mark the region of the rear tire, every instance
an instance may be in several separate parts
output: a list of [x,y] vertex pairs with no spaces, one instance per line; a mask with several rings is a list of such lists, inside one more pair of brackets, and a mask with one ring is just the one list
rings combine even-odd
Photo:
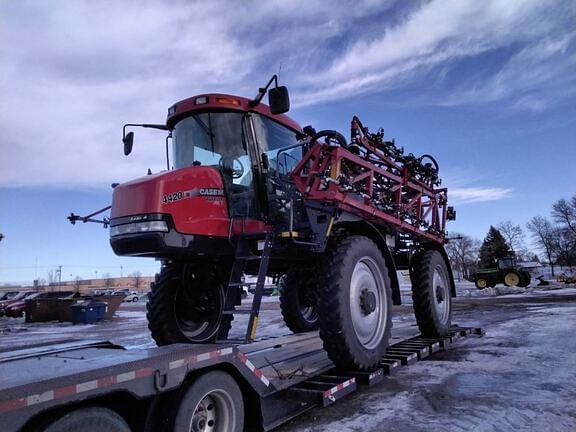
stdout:
[[337,367],[344,369],[368,370],[376,366],[386,351],[392,328],[391,311],[391,284],[386,263],[377,245],[368,238],[361,236],[349,236],[331,244],[328,248],[322,272],[323,278],[318,287],[318,304],[320,335],[329,357]]
[[519,271],[520,279],[519,287],[526,287],[530,284],[531,280],[531,276],[528,272],[524,271]]
[[110,409],[98,407],[90,407],[75,410],[65,415],[51,424],[46,428],[41,431],[46,432],[100,432],[104,431],[109,432],[129,432],[132,430],[120,415]]
[[423,336],[428,337],[441,337],[446,335],[449,331],[451,323],[451,282],[445,260],[439,252],[434,250],[427,250],[414,256],[410,264],[410,275],[412,283],[412,292],[413,306],[418,326]]
[[312,269],[300,269],[293,266],[280,280],[278,286],[280,294],[280,305],[283,318],[286,325],[293,333],[299,333],[317,330],[319,326],[316,286],[318,281],[317,277]]
[[188,264],[165,264],[151,286],[151,290],[148,295],[147,312],[148,325],[153,339],[160,346],[176,343],[206,343],[214,341],[218,334],[221,325],[223,334],[227,334],[231,327],[232,315],[222,316],[223,301],[224,295],[223,285],[216,275],[214,269],[207,265],[202,268]]
[[199,376],[188,388],[182,398],[174,422],[174,432],[191,432],[208,430],[215,432],[242,432],[244,427],[244,405],[241,391],[235,380],[227,373],[220,371],[212,371]]

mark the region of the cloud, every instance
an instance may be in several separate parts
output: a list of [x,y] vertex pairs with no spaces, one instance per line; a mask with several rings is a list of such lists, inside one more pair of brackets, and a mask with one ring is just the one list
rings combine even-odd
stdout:
[[494,76],[482,77],[474,76],[475,80],[466,80],[462,83],[450,83],[452,88],[442,88],[440,92],[426,93],[427,88],[422,88],[425,95],[419,99],[419,103],[452,105],[493,101],[516,95],[522,96],[524,91],[539,85],[542,93],[549,94],[546,103],[565,98],[566,94],[554,82],[555,77],[576,85],[576,78],[565,73],[570,69],[574,72],[576,61],[574,55],[566,55],[566,51],[574,36],[571,30],[575,16],[575,9],[559,1],[542,2],[538,0],[487,0],[483,1],[465,0],[450,1],[437,0],[428,2],[394,26],[384,26],[381,34],[352,43],[343,54],[335,59],[327,70],[305,78],[306,85],[316,88],[312,91],[302,92],[295,102],[304,106],[361,94],[405,87],[435,71],[439,77],[461,60],[480,57],[495,50],[524,46]]
[[456,204],[472,203],[501,200],[510,197],[513,189],[496,187],[491,188],[477,187],[451,187],[449,191],[450,202]]
[[[574,86],[574,35],[566,29],[575,12],[560,1],[512,0],[440,0],[409,2],[375,0],[330,2],[310,0],[247,2],[223,1],[127,2],[53,1],[49,3],[22,0],[17,2],[0,2],[0,187],[100,188],[144,174],[149,167],[155,172],[164,168],[164,141],[162,133],[138,131],[134,153],[127,161],[121,155],[120,131],[123,122],[162,122],[169,106],[174,102],[199,92],[218,91],[252,95],[257,87],[282,66],[282,81],[290,86],[294,106],[306,106],[385,90],[412,89],[418,82],[422,91],[410,99],[415,103],[454,105],[505,100],[512,106],[538,110],[565,98]],[[452,80],[450,72],[460,61],[508,47],[514,52],[499,70],[472,80]],[[437,84],[428,86],[432,75]]]

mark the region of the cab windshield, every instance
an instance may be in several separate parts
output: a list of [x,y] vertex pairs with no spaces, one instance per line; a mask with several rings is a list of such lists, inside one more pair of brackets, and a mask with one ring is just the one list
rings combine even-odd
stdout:
[[173,132],[174,165],[176,169],[194,165],[213,166],[218,166],[223,157],[236,159],[248,157],[242,126],[242,113],[221,112],[219,113],[198,113],[184,119],[177,123]]
[[[231,215],[235,217],[258,217],[259,209],[254,188],[252,166],[250,159],[243,118],[252,122],[259,152],[267,154],[271,175],[288,173],[301,157],[301,148],[293,148],[297,141],[295,132],[288,128],[270,119],[252,112],[248,118],[241,112],[207,112],[195,113],[179,121],[172,132],[173,140],[173,161],[175,169],[193,166],[208,166],[216,168],[222,173],[225,188],[228,192]],[[279,154],[282,149],[286,150]]]

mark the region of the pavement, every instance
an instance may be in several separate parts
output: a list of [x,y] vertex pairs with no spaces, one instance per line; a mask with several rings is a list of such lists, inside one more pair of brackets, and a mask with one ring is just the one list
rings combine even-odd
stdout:
[[[313,410],[278,428],[278,432],[299,431],[483,431],[576,431],[576,337],[576,288],[548,287],[531,287],[526,290],[504,288],[480,291],[468,283],[458,284],[458,296],[454,301],[453,322],[463,326],[482,327],[486,333],[483,337],[461,338],[449,351],[437,353],[430,358],[402,370],[375,387],[360,390],[327,408]],[[144,303],[122,304],[114,320],[93,325],[74,325],[66,323],[45,323],[25,324],[22,319],[0,317],[0,352],[21,344],[56,341],[68,337],[107,340],[132,348],[144,348],[154,346],[147,329]],[[290,334],[280,316],[277,298],[265,298],[261,315],[258,336],[272,336]],[[404,306],[394,306],[394,323],[396,327],[415,326],[408,291],[403,293]],[[234,323],[232,338],[245,332],[245,316],[239,316]]]

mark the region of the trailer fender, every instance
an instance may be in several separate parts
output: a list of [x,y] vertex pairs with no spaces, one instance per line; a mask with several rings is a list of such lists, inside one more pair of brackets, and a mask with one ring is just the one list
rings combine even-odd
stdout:
[[389,271],[389,275],[391,283],[393,305],[401,305],[401,299],[399,283],[395,261],[386,242],[384,235],[372,224],[366,221],[358,221],[348,222],[339,222],[335,227],[335,231],[340,228],[351,234],[364,236],[369,238],[376,243],[382,253]]
[[443,246],[440,244],[433,242],[429,242],[421,244],[422,249],[427,250],[435,250],[439,252],[442,256],[445,262],[447,268],[451,286],[451,293],[452,297],[456,297],[456,291],[454,279],[452,270],[448,256]]

